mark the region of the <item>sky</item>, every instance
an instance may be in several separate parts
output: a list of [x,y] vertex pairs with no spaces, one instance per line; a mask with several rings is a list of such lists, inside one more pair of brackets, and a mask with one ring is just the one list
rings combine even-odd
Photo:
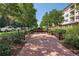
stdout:
[[43,16],[45,13],[46,12],[48,12],[52,10],[53,9],[62,10],[69,4],[67,3],[34,3],[34,8],[38,11],[36,13],[36,17],[38,21],[38,25],[39,25],[41,21]]

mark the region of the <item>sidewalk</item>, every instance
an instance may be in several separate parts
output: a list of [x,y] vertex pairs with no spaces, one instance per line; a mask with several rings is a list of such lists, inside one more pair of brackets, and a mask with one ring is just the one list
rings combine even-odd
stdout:
[[55,36],[50,35],[46,33],[33,33],[35,34],[31,34],[29,38],[29,40],[22,49],[19,53],[18,56],[72,56],[76,55],[74,54],[69,50],[63,46],[62,47],[62,43],[61,45],[59,41]]

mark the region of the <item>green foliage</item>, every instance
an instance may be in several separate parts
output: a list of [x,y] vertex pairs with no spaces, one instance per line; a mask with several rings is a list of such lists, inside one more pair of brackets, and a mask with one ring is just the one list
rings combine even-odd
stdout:
[[11,51],[12,53],[11,48],[13,48],[13,46],[16,46],[14,45],[25,43],[21,40],[24,40],[25,36],[24,32],[25,33],[24,31],[18,31],[20,32],[14,31],[12,32],[1,32],[0,35],[0,55],[3,56],[3,55],[6,56],[11,55]]
[[65,34],[66,32],[66,30],[62,29],[55,29],[54,32],[60,34]]
[[66,27],[66,33],[64,35],[65,37],[64,42],[68,44],[70,44],[78,48],[79,48],[79,25],[75,25],[77,26],[72,26],[72,27],[67,29]]
[[59,11],[55,9],[53,10],[48,13],[46,12],[42,19],[42,23],[41,21],[40,27],[46,26],[45,27],[45,28],[47,27],[51,27],[54,23],[54,25],[58,25],[63,22],[63,16],[61,15],[63,15],[62,11]]
[[62,22],[64,18],[62,15],[63,15],[62,11],[59,11],[55,9],[49,12],[49,16],[51,20],[51,22],[55,25],[59,25],[61,22],[62,24]]
[[13,42],[16,44],[19,44],[23,42],[20,40],[20,39],[16,38]]
[[49,19],[48,20],[49,16],[47,15],[50,15],[46,12],[42,19],[42,21],[40,25],[40,27],[44,28],[43,27],[44,25],[45,29],[48,25]]
[[70,28],[66,29],[66,33],[77,35],[79,35],[79,25],[75,25],[77,26],[72,26],[72,28]]
[[12,27],[17,28],[15,27],[20,27],[25,26],[17,21],[13,21],[11,24]]
[[3,44],[0,43],[0,56],[10,56],[11,54],[11,49],[9,45]]
[[29,3],[25,4],[26,3],[6,3],[8,4],[4,3],[1,3],[0,6],[0,15],[6,17],[7,17],[12,20],[14,21],[17,20],[21,25],[22,23],[23,28],[25,26],[36,27],[37,25],[37,21],[35,15],[36,15],[36,11],[34,7],[33,8],[33,4]]
[[21,41],[23,40],[25,35],[24,32],[19,32],[15,31],[13,32],[5,32],[0,34],[0,38],[2,38],[2,40],[8,40],[18,44],[23,42]]
[[76,3],[76,7],[77,5],[76,9],[79,10],[79,3]]
[[71,42],[74,38],[73,37],[75,36],[69,34],[65,35],[64,42],[64,43],[71,44]]
[[70,44],[78,48],[79,48],[79,36],[73,35],[75,34],[69,34],[71,35],[66,35],[64,41],[65,43]]
[[25,36],[23,32],[17,32],[15,36],[14,37],[13,42],[17,44],[19,44],[23,42],[21,41],[25,39]]
[[9,25],[9,19],[3,16],[1,17],[0,18],[0,28],[4,27]]
[[50,32],[48,33],[55,34],[65,34],[66,32],[66,30],[62,29],[53,29],[48,31]]
[[75,47],[79,48],[79,36],[74,36],[72,42],[71,40],[71,45],[75,46]]

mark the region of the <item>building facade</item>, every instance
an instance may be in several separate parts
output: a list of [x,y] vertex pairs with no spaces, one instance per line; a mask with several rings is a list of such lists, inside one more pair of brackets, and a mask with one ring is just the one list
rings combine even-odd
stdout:
[[63,11],[64,23],[63,21],[62,25],[66,25],[78,23],[79,21],[79,8],[78,10],[79,4],[75,3],[72,3],[70,4],[66,7],[65,7]]

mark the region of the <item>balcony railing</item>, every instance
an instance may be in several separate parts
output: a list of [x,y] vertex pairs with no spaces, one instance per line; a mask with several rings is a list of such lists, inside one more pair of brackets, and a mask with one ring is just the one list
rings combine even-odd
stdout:
[[75,9],[74,8],[70,8],[70,12],[74,11]]

